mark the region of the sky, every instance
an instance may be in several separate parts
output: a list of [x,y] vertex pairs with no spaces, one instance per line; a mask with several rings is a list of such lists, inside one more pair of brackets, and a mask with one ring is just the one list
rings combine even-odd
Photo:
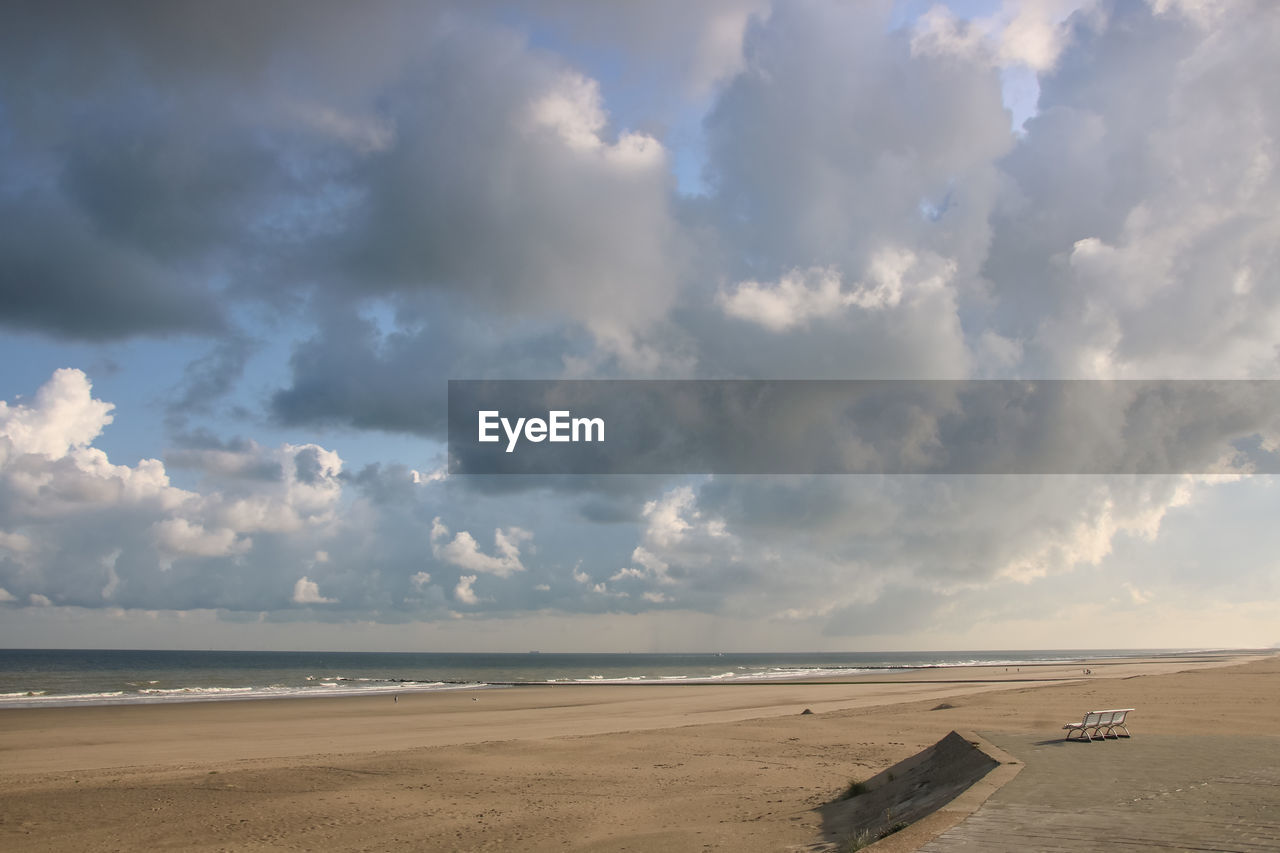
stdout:
[[1280,642],[1280,485],[1269,475],[748,476],[451,477],[444,462],[448,379],[1280,379],[1280,6],[1268,0],[995,0],[983,2],[534,2],[165,2],[9,3],[0,37],[0,646],[455,651],[752,651],[1266,647]]

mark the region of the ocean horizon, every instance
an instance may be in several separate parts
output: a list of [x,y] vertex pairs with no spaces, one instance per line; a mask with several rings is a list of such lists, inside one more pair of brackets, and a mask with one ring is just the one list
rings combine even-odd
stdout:
[[538,684],[606,684],[749,683],[896,674],[915,670],[983,666],[1028,666],[1076,661],[1226,652],[1218,649],[1098,649],[771,653],[734,653],[392,652],[158,650],[0,649],[0,708],[55,707],[370,695],[374,694],[493,689]]

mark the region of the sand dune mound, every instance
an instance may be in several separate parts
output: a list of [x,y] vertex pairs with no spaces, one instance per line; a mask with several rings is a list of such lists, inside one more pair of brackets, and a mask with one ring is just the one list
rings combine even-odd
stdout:
[[852,784],[841,798],[822,807],[822,841],[803,849],[813,851],[838,851],[857,847],[854,838],[865,844],[889,836],[941,808],[1001,764],[1001,760],[991,754],[994,750],[978,739],[969,739],[954,731],[932,746],[860,783]]

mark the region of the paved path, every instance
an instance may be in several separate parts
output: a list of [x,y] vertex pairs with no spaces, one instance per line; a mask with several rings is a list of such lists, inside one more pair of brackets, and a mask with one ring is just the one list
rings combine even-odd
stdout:
[[1010,853],[1177,850],[1245,853],[1280,852],[1280,737],[1143,735],[1137,730],[1132,738],[1080,744],[1029,736],[982,732],[983,736],[1024,762],[1024,770],[967,819],[918,849],[922,853]]

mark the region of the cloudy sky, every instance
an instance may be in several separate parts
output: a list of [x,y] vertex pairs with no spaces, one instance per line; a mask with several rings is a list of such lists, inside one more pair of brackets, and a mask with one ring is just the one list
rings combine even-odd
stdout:
[[624,651],[1266,646],[1280,641],[1280,486],[1272,476],[744,476],[448,477],[444,472],[448,378],[1280,379],[1280,6],[1268,0],[990,0],[850,2],[442,3],[166,3],[9,3],[0,48],[0,646]]

